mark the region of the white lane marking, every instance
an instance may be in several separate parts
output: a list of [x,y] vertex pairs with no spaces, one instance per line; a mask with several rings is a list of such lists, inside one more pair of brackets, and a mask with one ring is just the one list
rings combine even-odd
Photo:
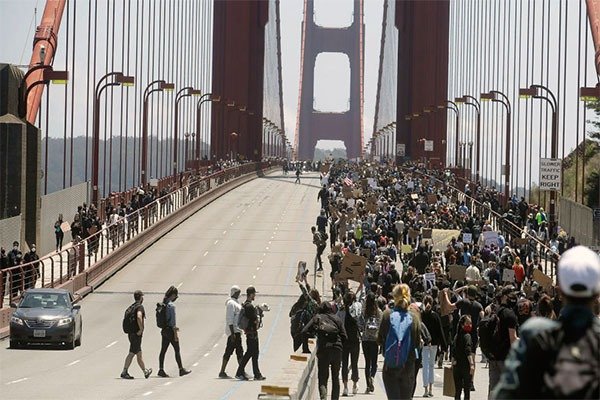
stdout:
[[214,244],[216,244],[214,245],[218,244],[219,240],[215,240]]
[[266,250],[269,250],[269,247],[266,247]]
[[203,357],[207,357],[211,354],[208,352],[206,353],[205,353]]
[[257,271],[261,270],[260,269],[260,267],[257,267]]
[[113,342],[109,344],[106,346],[105,347],[105,348],[109,348],[115,345],[118,341],[113,341]]
[[271,244],[272,242],[273,241],[269,241],[268,244]]
[[219,343],[215,343],[213,346],[213,348],[214,348],[218,347]]
[[207,256],[208,252],[209,251],[205,251],[204,256],[203,254],[204,257]]
[[227,230],[223,231],[223,235],[224,235],[228,232],[226,231]]
[[183,282],[181,282],[177,287],[178,290],[183,284]]
[[263,253],[263,257],[266,256],[266,253]]
[[260,263],[262,264],[263,262],[262,258],[259,262]]
[[237,216],[237,219],[241,218],[239,217],[241,216]]
[[68,364],[67,365],[67,366],[71,366],[76,364],[80,362],[80,360],[76,360]]
[[22,378],[20,379],[19,379],[12,381],[6,383],[6,385],[9,385],[22,382],[27,380],[30,378]]
[[256,275],[253,275],[253,279],[256,279]]
[[192,365],[194,367],[198,366],[199,363],[197,362]]
[[172,384],[174,382],[171,381],[167,381],[169,382],[166,382],[162,385],[164,386],[168,386]]
[[270,239],[272,239],[270,240],[274,239],[274,237],[273,235]]
[[197,267],[197,265],[194,265],[192,269],[193,272]]
[[234,225],[233,221],[230,225],[231,226],[233,226]]
[[144,397],[151,395],[153,392],[151,391],[149,391],[143,394]]

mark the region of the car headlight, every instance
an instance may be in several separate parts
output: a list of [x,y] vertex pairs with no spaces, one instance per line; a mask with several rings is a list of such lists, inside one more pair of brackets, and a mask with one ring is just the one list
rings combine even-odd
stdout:
[[18,317],[15,316],[11,316],[11,323],[14,323],[20,325],[24,325],[24,323],[22,319]]
[[73,321],[73,318],[71,317],[66,317],[68,318],[63,318],[59,320],[58,321],[57,326],[61,326],[69,324]]

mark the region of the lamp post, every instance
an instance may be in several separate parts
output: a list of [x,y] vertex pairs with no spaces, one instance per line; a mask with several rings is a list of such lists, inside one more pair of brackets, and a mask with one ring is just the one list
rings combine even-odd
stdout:
[[[476,163],[475,167],[476,171],[475,178],[477,183],[480,183],[480,155],[481,137],[480,104],[478,100],[474,97],[469,95],[463,95],[463,97],[455,99],[455,103],[462,103],[474,107],[476,111],[477,117],[477,123],[476,140],[477,144],[476,149]],[[472,158],[470,162],[472,165]]]
[[[92,155],[92,202],[97,205],[98,201],[99,159],[99,138],[100,134],[99,130],[100,124],[99,112],[100,106],[100,96],[105,89],[112,86],[132,86],[135,82],[135,78],[132,76],[125,76],[120,72],[112,72],[103,76],[98,82],[95,88],[93,119]],[[112,82],[105,83],[109,78],[113,78]]]
[[177,182],[178,160],[178,125],[179,121],[178,114],[179,103],[183,98],[193,96],[201,95],[201,91],[197,90],[190,86],[188,86],[181,89],[177,92],[175,100],[174,115],[174,125],[173,148],[173,171],[172,176],[173,182]]
[[[542,85],[533,84],[528,88],[523,88],[519,89],[519,94],[521,98],[526,98],[530,97],[543,100],[550,104],[552,110],[551,133],[551,159],[558,159],[558,127],[557,120],[558,104],[556,98],[550,89]],[[556,204],[556,190],[551,190],[550,195],[550,219],[549,224],[550,232],[554,233],[556,222],[555,208]],[[543,96],[542,92],[548,93],[548,96]]]
[[[151,94],[156,92],[171,91],[175,88],[173,83],[167,83],[163,80],[156,80],[149,83],[145,89],[143,96],[142,130],[141,168],[141,185],[145,188],[147,184],[147,178],[148,174],[147,171],[152,168],[148,166],[147,162],[148,142],[148,101]],[[158,84],[158,87],[152,87]]]
[[[452,110],[455,114],[455,129],[454,152],[454,163],[457,168],[458,166],[458,156],[459,148],[458,144],[459,140],[459,126],[460,112],[456,103],[447,99],[445,105],[439,105],[437,109],[443,109]],[[449,143],[449,141],[446,142]]]
[[238,133],[234,132],[231,132],[230,135],[230,145],[229,143],[230,151],[230,160],[234,161],[234,145],[236,140],[238,136]]
[[505,168],[504,172],[505,176],[504,190],[505,204],[508,204],[510,192],[510,172],[511,126],[511,112],[512,112],[510,100],[505,94],[499,91],[493,90],[488,93],[481,93],[481,100],[490,100],[502,104],[506,110],[506,133],[505,164]]
[[[43,84],[48,84],[49,82],[58,83],[66,83],[68,80],[68,71],[54,71],[52,66],[48,65],[37,65],[28,70],[21,80],[21,87],[25,88],[23,95],[19,104],[19,118],[26,118],[28,97],[32,89],[37,86]],[[27,87],[27,78],[34,72],[39,70],[42,69],[42,79],[34,82]]]
[[[220,102],[220,97],[214,96],[210,93],[206,93],[200,97],[197,103],[196,114],[196,145],[195,150],[196,168],[196,172],[199,173],[199,169],[201,154],[201,144],[202,140],[201,127],[201,105],[209,101],[215,102]],[[205,154],[209,155],[208,154],[208,140],[206,140],[206,149]]]

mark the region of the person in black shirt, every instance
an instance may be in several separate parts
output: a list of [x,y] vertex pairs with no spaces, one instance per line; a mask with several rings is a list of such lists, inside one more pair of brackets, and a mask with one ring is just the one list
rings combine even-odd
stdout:
[[134,293],[134,299],[136,306],[135,315],[136,313],[136,320],[139,330],[136,332],[127,334],[130,345],[129,352],[126,357],[123,370],[121,374],[121,378],[126,379],[134,379],[128,372],[128,369],[132,362],[134,356],[136,356],[138,364],[142,370],[146,379],[151,375],[153,369],[146,369],[142,354],[141,344],[144,328],[145,310],[142,304],[144,293],[140,290],[136,290]]
[[[334,309],[332,304],[326,301],[321,303],[318,314],[314,316],[304,328],[301,333],[305,334],[311,330],[314,324],[317,332],[317,350],[318,372],[318,382],[320,399],[325,400],[327,396],[327,383],[329,379],[329,371],[331,368],[332,386],[331,400],[338,400],[340,392],[339,375],[341,363],[343,345],[347,339],[344,323],[334,313]],[[328,333],[324,330],[325,325],[337,328],[337,333],[332,332]]]
[[435,375],[434,368],[438,347],[442,349],[446,348],[446,339],[443,331],[441,319],[438,313],[432,309],[433,305],[433,300],[432,296],[426,295],[423,301],[424,310],[421,314],[422,321],[429,332],[431,336],[431,344],[423,346],[422,354],[423,372],[423,384],[426,396],[429,397],[433,397],[432,388]]
[[257,292],[254,286],[249,286],[246,291],[247,297],[246,301],[243,305],[243,312],[248,320],[248,324],[245,332],[247,341],[246,352],[240,362],[236,374],[236,378],[240,380],[247,380],[249,379],[244,370],[247,363],[252,359],[252,364],[254,380],[266,380],[265,376],[261,374],[258,363],[259,353],[259,349],[258,330],[261,325],[261,321],[255,306],[251,303],[254,301]]
[[423,275],[426,271],[425,270],[430,263],[430,259],[428,255],[424,246],[420,246],[417,253],[415,257],[411,260],[410,265],[414,267],[419,275]]
[[327,218],[325,209],[321,209],[320,214],[317,218],[316,220],[316,224],[319,232],[324,233],[326,232],[327,225],[328,223],[328,218]]
[[348,358],[350,358],[350,366],[352,371],[351,378],[353,382],[353,388],[352,393],[357,395],[358,389],[358,382],[359,378],[358,365],[358,361],[360,350],[360,343],[361,335],[357,320],[360,315],[360,310],[357,311],[355,302],[357,297],[352,292],[348,291],[343,297],[344,308],[342,313],[345,330],[348,338],[343,345],[342,362],[342,380],[344,385],[343,396],[348,396],[348,377],[349,367]]
[[471,333],[473,329],[473,325],[469,315],[463,315],[459,321],[457,333],[454,339],[452,354],[452,358],[453,374],[455,386],[455,400],[460,400],[462,391],[464,390],[464,399],[469,400],[473,375],[475,370],[475,362],[474,351],[471,340]]

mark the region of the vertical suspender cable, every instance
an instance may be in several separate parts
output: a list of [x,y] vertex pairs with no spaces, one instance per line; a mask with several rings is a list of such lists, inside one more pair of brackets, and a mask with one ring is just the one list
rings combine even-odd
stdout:
[[[580,135],[580,102],[578,101],[576,110],[576,126],[575,161],[575,198],[578,202],[578,190],[579,168]],[[577,47],[578,55],[577,59],[581,61],[581,49],[582,41],[581,37],[582,33],[582,2],[579,2],[578,17],[578,34]],[[577,91],[581,86],[581,64],[577,63]],[[581,195],[583,201],[584,196],[583,192]],[[584,175],[581,180],[585,181]],[[584,51],[588,51],[586,47]],[[585,137],[585,129],[583,134]],[[585,120],[584,125],[585,127]]]
[[[68,97],[68,84],[64,86],[64,94],[63,117],[63,154],[62,177],[62,189],[66,189],[66,183],[67,143],[68,103],[67,105]],[[69,50],[70,18],[70,4],[71,2],[67,0],[66,3],[66,25],[65,40],[66,44],[65,49],[65,66],[68,67],[69,63]]]
[[77,22],[77,2],[73,0],[73,34],[72,43],[73,53],[71,69],[71,100],[70,98],[71,105],[70,138],[70,163],[69,172],[70,170],[69,186],[73,186],[73,158],[74,124],[74,116],[75,94],[75,84],[76,62],[75,64],[76,54]]
[[[118,191],[121,192],[127,189],[123,187],[123,179],[122,181],[123,171],[122,161],[123,157],[123,137],[124,129],[123,125],[124,121],[124,101],[126,95],[129,91],[128,90],[120,96],[120,119],[119,152],[118,187]],[[121,12],[122,14],[121,45],[121,70],[127,75],[125,68],[125,18],[126,14],[125,9],[125,2],[122,2]]]
[[[582,180],[581,178],[582,186],[581,190],[582,198],[581,203],[586,204],[585,194],[586,180],[585,167],[586,169],[586,152],[587,146],[586,133],[587,113],[587,109],[584,105],[583,110],[583,117],[582,121],[583,125],[583,135],[582,142],[583,140],[582,163]],[[588,10],[586,6],[584,11],[586,14],[586,18],[580,13],[580,26],[585,23],[585,27],[584,33],[585,37],[584,46],[585,57],[584,62],[584,86],[587,86],[588,68],[588,61],[590,53],[588,46],[588,40],[589,36],[587,30],[589,26],[586,21],[588,21],[587,14]],[[578,107],[580,106],[580,102],[578,102]],[[592,206],[589,203],[588,206]],[[577,201],[577,198],[574,199]],[[597,205],[600,206],[600,203]],[[583,17],[583,21],[581,20]]]

